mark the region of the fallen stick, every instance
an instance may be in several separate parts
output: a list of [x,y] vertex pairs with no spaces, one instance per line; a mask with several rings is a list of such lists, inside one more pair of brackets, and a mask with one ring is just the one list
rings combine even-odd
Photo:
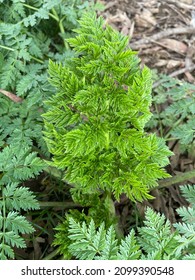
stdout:
[[195,28],[193,27],[179,27],[177,28],[171,28],[153,35],[151,37],[147,37],[139,40],[133,43],[130,43],[130,47],[133,49],[137,50],[141,48],[145,48],[147,47],[146,45],[153,42],[153,41],[157,41],[163,38],[167,37],[171,35],[178,34],[195,34]]
[[[191,65],[190,67],[186,67],[175,71],[169,74],[168,76],[173,77],[177,76],[186,72],[193,72],[191,71],[195,70],[195,65]],[[163,80],[160,80],[154,83],[152,89],[153,87],[153,89],[157,87],[162,83],[163,83]]]
[[191,170],[193,171],[188,171],[184,173],[179,174],[167,179],[163,179],[158,181],[158,186],[156,187],[157,189],[161,188],[170,187],[175,184],[184,184],[184,182],[189,180],[193,178],[195,178],[195,170]]
[[118,2],[117,0],[116,1],[108,2],[110,3],[106,4],[105,8],[104,6],[104,11],[108,10],[109,9],[115,5],[119,3]]
[[174,77],[184,73],[188,71],[189,72],[193,72],[191,71],[195,70],[195,65],[191,65],[193,66],[183,68],[175,71],[170,74],[169,75],[169,76]]
[[[193,5],[186,4],[184,3],[179,2],[181,1],[170,0],[166,0],[167,3],[173,4],[180,8],[188,10],[195,10],[195,6]],[[164,0],[162,1],[164,4]]]

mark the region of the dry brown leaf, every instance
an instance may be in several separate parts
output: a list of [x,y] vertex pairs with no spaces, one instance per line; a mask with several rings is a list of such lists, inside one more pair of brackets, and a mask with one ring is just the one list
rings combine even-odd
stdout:
[[170,69],[181,66],[182,64],[182,62],[178,60],[171,60],[173,59],[169,60],[167,64],[167,68]]
[[187,71],[186,73],[185,71],[185,76],[186,76],[189,83],[195,83],[195,79],[191,73]]
[[[172,150],[174,154],[170,159],[171,165],[174,170],[178,165],[178,163],[180,155],[180,150],[178,142],[174,145],[174,146],[173,150]],[[175,144],[175,141],[174,142]]]
[[[180,162],[180,168],[182,172],[193,170],[193,164],[192,166],[193,161],[192,159],[188,158],[181,158],[179,162]],[[190,168],[191,165],[192,167]]]
[[162,67],[166,65],[167,65],[167,60],[159,59],[158,62],[155,63],[155,67]]
[[160,42],[163,46],[178,53],[184,54],[185,53],[186,53],[188,48],[186,44],[177,40],[173,39],[165,38],[166,39],[161,39]]
[[38,258],[39,260],[42,254],[42,250],[40,244],[40,243],[37,239],[36,237],[33,241],[34,252],[33,253],[34,256],[33,259],[37,260]]
[[168,200],[168,217],[167,217],[171,223],[172,224],[176,222],[175,212],[174,209],[173,205],[173,201],[171,197],[169,197]]
[[20,102],[24,101],[23,100],[23,99],[12,93],[2,89],[0,89],[0,93],[1,93],[9,98],[13,101],[17,103]]
[[155,18],[151,12],[147,9],[144,9],[141,14],[138,15],[138,14],[135,15],[135,19],[136,25],[140,27],[149,28],[156,25],[157,23],[156,19]]
[[167,60],[171,59],[170,53],[166,50],[168,49],[162,49],[162,46],[161,49],[157,52],[159,53],[155,54],[157,58],[162,59],[166,59]]
[[111,16],[107,17],[107,18],[106,22],[111,25],[113,26],[114,25],[116,29],[119,23],[120,25],[121,23],[122,29],[120,31],[125,35],[129,36],[133,34],[134,25],[133,23],[133,27],[131,21],[125,12],[120,11],[122,10],[117,9],[117,14],[115,16]]
[[180,206],[187,206],[186,200],[181,195],[180,191],[178,187],[170,186],[172,187],[169,187],[170,194],[174,201],[178,203],[179,203]]
[[154,47],[153,47],[142,50],[142,54],[146,55],[156,53],[158,52],[159,54],[159,52],[161,48],[162,47],[156,46]]
[[152,203],[153,206],[156,211],[160,211],[161,207],[161,194],[159,190],[157,189],[155,189],[151,191],[151,195],[155,197],[155,198]]

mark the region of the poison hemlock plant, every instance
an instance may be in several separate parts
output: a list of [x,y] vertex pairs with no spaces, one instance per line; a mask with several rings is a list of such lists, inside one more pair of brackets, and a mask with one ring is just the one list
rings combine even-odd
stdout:
[[[68,228],[68,221],[73,224],[83,222],[84,229],[90,228],[88,233],[92,236],[95,230],[92,220],[101,230],[96,241],[100,244],[104,237],[109,242],[113,241],[116,246],[114,231],[119,239],[123,236],[117,223],[113,198],[119,200],[121,194],[125,193],[128,198],[133,201],[141,201],[152,197],[149,193],[150,189],[158,185],[156,180],[169,176],[163,168],[169,163],[168,156],[172,155],[162,139],[158,138],[155,134],[149,134],[144,131],[145,125],[151,116],[149,108],[151,104],[151,90],[152,82],[150,70],[145,66],[142,70],[135,52],[128,48],[128,38],[114,30],[110,26],[106,26],[102,17],[96,18],[95,14],[86,13],[79,22],[81,27],[75,30],[77,37],[66,40],[73,48],[74,56],[66,66],[50,61],[49,68],[50,82],[58,91],[46,102],[47,112],[43,114],[45,125],[45,138],[49,151],[54,156],[49,164],[58,168],[64,172],[64,179],[72,185],[71,193],[74,201],[87,208],[87,214],[71,211],[66,218],[65,224],[57,227],[58,232],[54,244],[58,246],[60,253],[65,254],[65,258],[70,258],[70,253],[67,249],[70,243]],[[113,252],[117,252],[117,247]]]
[[78,35],[74,38],[68,40],[75,53],[75,57],[71,59],[68,67],[51,61],[49,66],[50,82],[57,90],[57,94],[47,101],[48,111],[43,115],[45,122],[45,138],[50,152],[53,156],[53,165],[65,171],[64,179],[73,184],[72,193],[88,194],[103,193],[108,195],[112,192],[117,200],[123,192],[133,201],[151,198],[149,190],[158,185],[156,180],[169,176],[163,168],[169,163],[168,157],[172,154],[166,146],[163,139],[158,138],[153,134],[147,134],[144,130],[144,126],[151,116],[149,108],[151,104],[151,90],[152,82],[150,70],[146,67],[140,70],[139,61],[135,52],[128,48],[128,38],[114,30],[109,26],[105,26],[102,17],[96,18],[95,14],[85,14],[79,22],[81,28],[74,30]]
[[32,226],[22,214],[21,212],[31,210],[38,209],[39,205],[32,192],[28,188],[20,186],[20,182],[38,175],[44,166],[43,162],[38,158],[34,152],[29,152],[29,147],[24,147],[13,145],[5,147],[0,154],[0,173],[1,171],[0,180],[0,260],[9,259],[14,259],[14,252],[13,247],[23,248],[26,246],[24,239],[20,234],[28,233],[32,233],[34,230]]
[[[105,228],[105,224],[102,222],[98,229],[92,219],[90,223],[82,222],[77,222],[77,220],[72,217],[68,217],[68,236],[69,242],[65,249],[65,244],[61,243],[61,249],[64,248],[64,256],[71,255],[77,259],[86,260],[111,260],[115,259],[122,260],[195,260],[195,194],[195,186],[187,186],[181,186],[182,193],[191,205],[189,208],[181,207],[177,211],[183,221],[173,225],[175,229],[173,230],[170,222],[164,216],[154,212],[151,208],[147,208],[145,215],[144,227],[139,228],[137,233],[132,229],[126,237],[120,240],[117,239],[115,230],[112,226],[107,229]],[[63,231],[61,231],[61,239],[63,235]]]

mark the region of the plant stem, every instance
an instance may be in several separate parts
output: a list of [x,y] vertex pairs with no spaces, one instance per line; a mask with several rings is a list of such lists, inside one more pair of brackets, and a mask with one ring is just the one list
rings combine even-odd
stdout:
[[48,255],[41,260],[53,260],[53,259],[57,254],[58,256],[59,251],[58,253],[58,247],[57,249],[53,251]]
[[171,130],[179,125],[183,120],[182,116],[181,118],[177,120],[171,128],[164,137],[166,140],[171,134]]
[[174,141],[179,139],[177,138],[171,137],[173,138],[167,138],[166,141]]
[[[27,4],[23,4],[23,6],[32,10],[38,11],[39,9]],[[50,17],[51,17],[55,20],[58,21],[59,17],[58,19],[54,14],[50,13],[48,13]]]
[[159,122],[160,132],[160,136],[163,137],[163,133],[162,122],[160,119],[160,116],[158,115],[160,115],[157,104],[155,103],[154,107],[155,105],[155,109],[157,113]]
[[[52,7],[52,12],[56,19],[58,23],[60,31],[62,34],[65,34],[65,30],[63,24],[63,20],[65,19],[65,15],[61,20],[59,17],[55,9],[53,8]],[[63,42],[66,50],[70,49],[69,48],[68,44],[64,38],[63,41]]]
[[[15,49],[11,48],[6,46],[0,45],[0,48],[11,51],[13,51],[14,53]],[[42,64],[44,63],[44,61],[39,59],[35,57],[30,55],[31,59],[32,59]]]
[[[6,224],[6,218],[7,220],[6,213],[6,204],[5,197],[3,193],[3,190],[2,193],[2,201],[3,199],[2,204],[3,207],[2,208],[3,216],[2,214],[3,218],[3,228],[2,226],[3,234],[1,244],[3,245],[5,244],[5,240]],[[2,257],[4,254],[4,247],[2,247]]]
[[15,49],[1,45],[0,44],[0,48],[5,49],[11,51],[15,51]]
[[[61,20],[59,17],[55,9],[56,8],[53,8],[51,9],[52,13],[48,13],[48,15],[56,21],[58,22],[59,28],[61,33],[64,34],[65,34],[64,26],[63,25],[63,21],[65,17],[64,16]],[[32,10],[36,11],[40,10],[39,9],[27,4],[23,4],[23,6]],[[63,42],[66,50],[69,49],[69,46],[65,39],[63,39]]]
[[157,188],[159,188],[170,187],[171,185],[183,182],[192,178],[195,177],[195,170],[191,170],[193,171],[187,171],[189,172],[182,173],[173,177],[166,179],[159,180],[158,184],[159,184]]
[[60,208],[68,209],[72,208],[81,207],[80,205],[76,204],[73,202],[68,202],[64,201],[64,202],[53,201],[49,202],[51,201],[40,201],[39,204],[41,208],[49,207]]
[[[116,220],[116,216],[115,205],[113,200],[111,196],[112,196],[112,193],[108,191],[105,191],[103,199],[105,203],[106,207],[107,208],[110,222],[113,224],[114,219],[115,220]],[[123,238],[124,237],[123,233],[120,228],[118,222],[116,223],[114,223],[114,227],[115,229],[116,235],[119,240]]]
[[44,61],[33,56],[30,56],[32,59],[40,63],[41,64],[45,63],[44,62]]
[[62,180],[63,176],[63,174],[60,170],[55,167],[49,166],[46,167],[42,170],[46,172],[57,179]]

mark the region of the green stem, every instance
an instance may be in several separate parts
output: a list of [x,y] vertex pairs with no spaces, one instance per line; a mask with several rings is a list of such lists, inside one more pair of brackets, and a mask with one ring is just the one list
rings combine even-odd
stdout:
[[171,130],[180,124],[183,120],[182,116],[181,118],[177,120],[168,132],[164,137],[166,140],[171,134]]
[[48,166],[43,169],[43,170],[49,174],[57,179],[62,180],[63,176],[63,174],[60,170],[56,168],[51,166]]
[[[65,18],[65,15],[61,20],[59,17],[55,9],[53,8],[52,7],[52,12],[57,19],[58,19],[57,21],[59,25],[59,27],[61,34],[65,34],[65,30],[63,24],[63,22]],[[63,42],[66,50],[70,49],[69,48],[69,46],[65,39],[63,39]]]
[[[58,22],[59,28],[61,33],[64,34],[65,34],[64,26],[63,25],[63,20],[65,19],[65,15],[61,20],[59,17],[55,9],[56,8],[53,8],[51,9],[52,13],[48,13],[48,15],[56,21]],[[32,10],[36,11],[40,10],[39,9],[27,4],[23,4],[23,6]],[[64,47],[65,45],[66,50],[69,49],[69,46],[65,39],[63,39]]]
[[[11,51],[13,51],[14,53],[15,49],[11,48],[6,46],[0,45],[0,48]],[[35,57],[30,55],[31,58],[36,61],[42,64],[44,63],[44,61],[39,59]]]
[[30,58],[42,64],[44,63],[44,61],[37,58],[33,56],[29,56],[32,57]]
[[109,132],[107,132],[105,133],[106,141],[106,148],[108,151],[110,142]]
[[55,8],[50,9],[52,10],[52,13],[54,17],[55,17],[57,22],[61,21],[60,20],[58,15],[55,9]]
[[[116,220],[116,216],[115,205],[113,200],[111,196],[112,194],[111,192],[107,191],[106,190],[103,198],[103,199],[106,203],[106,205],[108,209],[108,213],[110,222],[113,224],[113,221]],[[116,234],[116,235],[119,240],[123,238],[124,236],[120,228],[118,223],[115,223],[114,226]]]
[[155,102],[155,109],[158,116],[158,121],[159,119],[158,123],[159,121],[160,131],[160,136],[163,137],[163,133],[162,122],[159,117],[160,114],[159,113],[158,106]]
[[[106,141],[106,148],[108,151],[110,144],[110,135],[109,130],[105,133]],[[106,103],[107,111],[111,110],[110,109],[110,101],[108,100],[106,100]]]
[[166,138],[166,141],[174,141],[179,139],[180,138],[176,138],[172,137],[173,138]]
[[[37,11],[40,9],[36,8],[33,6],[27,4],[23,4],[23,6],[32,10]],[[49,16],[53,18],[53,19],[57,21],[60,19],[54,15],[55,14],[49,13]]]
[[[5,236],[4,236],[6,229],[6,222],[5,224],[6,220],[6,208],[5,197],[3,193],[3,192],[2,190],[2,194],[3,206],[2,204],[3,208],[2,206],[3,210],[2,208],[3,212],[2,210],[3,214],[3,233],[1,245],[2,243],[4,246],[5,242]],[[4,255],[4,248],[2,248],[2,255]]]
[[[65,34],[65,30],[63,25],[63,21],[65,17],[64,17],[60,20],[59,25],[59,27],[62,34]],[[63,38],[63,42],[66,50],[70,49],[70,48],[66,40],[64,39]]]
[[39,204],[41,208],[49,207],[60,208],[68,209],[72,208],[81,207],[80,205],[76,204],[73,202],[69,202],[63,201],[65,202],[50,201],[52,202],[48,201],[40,201]]
[[181,183],[190,179],[194,177],[195,177],[195,170],[191,170],[193,171],[189,171],[175,176],[167,179],[163,179],[158,182],[158,184],[159,184],[157,188],[160,188],[169,187],[174,184]]
[[58,253],[58,247],[57,249],[53,251],[48,255],[41,260],[53,260],[53,259],[57,254],[58,256],[59,251]]
[[15,51],[15,49],[1,45],[0,44],[0,48],[5,49],[11,51]]

